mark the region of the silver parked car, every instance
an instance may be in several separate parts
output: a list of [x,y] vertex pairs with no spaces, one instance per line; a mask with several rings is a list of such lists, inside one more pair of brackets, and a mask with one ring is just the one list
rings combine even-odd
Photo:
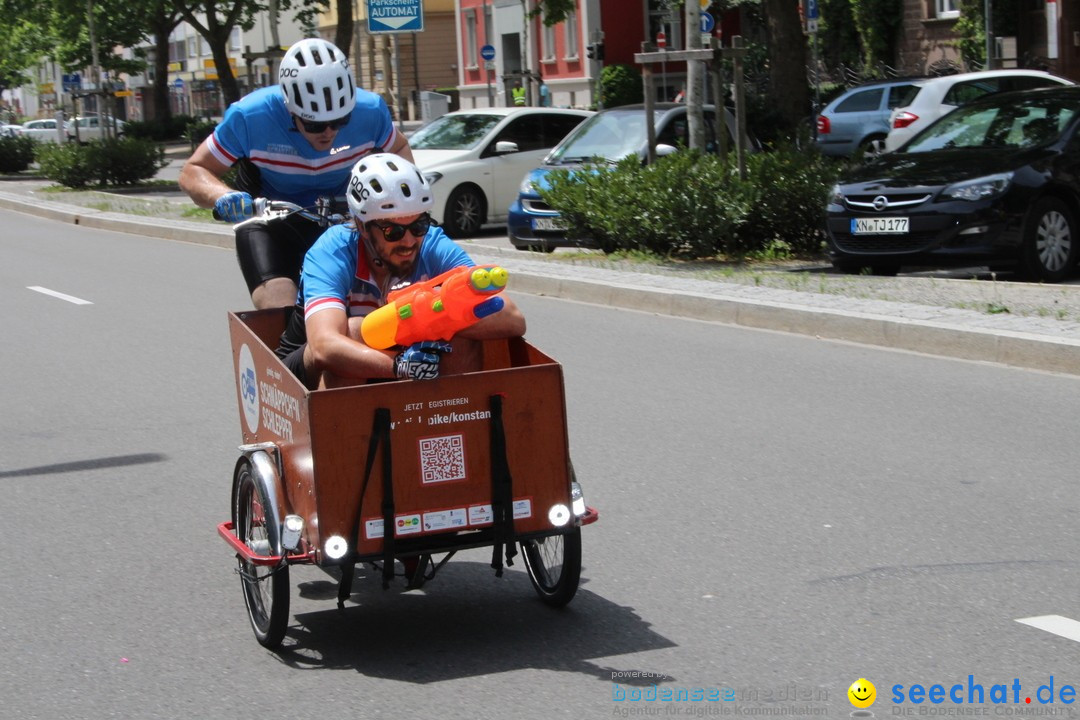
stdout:
[[[23,124],[23,135],[30,137],[38,142],[48,142],[57,143],[62,142],[57,121],[52,118],[48,118],[29,121]],[[64,121],[63,126],[63,132],[67,139],[73,138],[74,133],[72,124],[68,121]]]

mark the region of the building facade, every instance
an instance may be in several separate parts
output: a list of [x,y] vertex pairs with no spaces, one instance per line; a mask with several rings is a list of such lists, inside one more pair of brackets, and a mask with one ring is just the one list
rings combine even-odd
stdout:
[[[1010,25],[1010,33],[998,32],[991,26],[992,68],[1020,67],[1044,69],[1080,83],[1080,3],[1076,0],[1021,0],[1017,5],[1018,15]],[[974,70],[979,68],[965,66],[955,45],[956,35],[955,27],[960,16],[959,3],[955,0],[903,0],[903,17],[896,65],[902,74],[918,75],[931,74],[950,69]]]

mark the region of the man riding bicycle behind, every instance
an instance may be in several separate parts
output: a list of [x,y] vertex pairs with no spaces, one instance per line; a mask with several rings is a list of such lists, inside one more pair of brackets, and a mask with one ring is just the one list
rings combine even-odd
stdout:
[[[310,37],[291,46],[281,61],[278,85],[257,90],[229,107],[222,121],[181,170],[179,185],[199,207],[213,208],[218,219],[236,223],[253,216],[253,196],[289,201],[309,208],[321,197],[340,198],[345,192],[350,170],[358,159],[380,148],[412,159],[412,151],[405,136],[397,131],[385,102],[377,94],[356,89],[346,56],[331,43]],[[324,230],[317,223],[295,215],[272,223],[251,223],[236,231],[237,258],[256,309],[294,305],[301,264],[306,251]],[[234,164],[237,168],[235,190],[220,180]]]
[[475,265],[471,258],[432,221],[428,212],[433,206],[432,188],[414,164],[400,156],[382,152],[360,159],[352,171],[346,198],[355,223],[330,227],[316,242],[304,259],[298,306],[287,324],[277,354],[310,390],[320,385],[331,387],[379,378],[434,379],[437,375],[479,370],[482,359],[478,340],[519,336],[525,333],[525,319],[514,302],[503,295],[504,307],[456,334],[452,343],[422,341],[404,349],[377,350],[361,342],[359,328],[364,316],[386,303],[388,292],[400,286],[425,281],[458,267]]

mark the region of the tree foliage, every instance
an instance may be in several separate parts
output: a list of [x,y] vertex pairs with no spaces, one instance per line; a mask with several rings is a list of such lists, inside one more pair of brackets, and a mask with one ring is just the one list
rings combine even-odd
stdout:
[[862,42],[864,72],[874,75],[876,68],[894,62],[897,36],[901,25],[903,9],[902,0],[852,0],[851,5],[853,18]]
[[171,0],[175,8],[181,15],[207,42],[215,64],[226,107],[240,99],[239,85],[229,63],[228,44],[234,27],[239,26],[246,30],[253,28],[255,15],[263,8],[257,0],[199,0],[194,4],[189,5],[187,0]]

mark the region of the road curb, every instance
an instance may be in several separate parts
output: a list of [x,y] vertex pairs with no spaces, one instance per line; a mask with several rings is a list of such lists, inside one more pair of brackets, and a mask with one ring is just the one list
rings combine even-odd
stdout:
[[[814,336],[818,338],[1073,375],[1080,375],[1080,340],[989,328],[976,328],[935,320],[916,319],[742,297],[727,297],[594,280],[548,276],[534,272],[514,270],[513,291],[736,326]],[[36,203],[10,193],[0,192],[0,208],[87,227],[231,249],[235,247],[232,229],[177,221],[164,224],[152,220],[52,202]],[[478,249],[471,253],[477,256],[485,254]]]

